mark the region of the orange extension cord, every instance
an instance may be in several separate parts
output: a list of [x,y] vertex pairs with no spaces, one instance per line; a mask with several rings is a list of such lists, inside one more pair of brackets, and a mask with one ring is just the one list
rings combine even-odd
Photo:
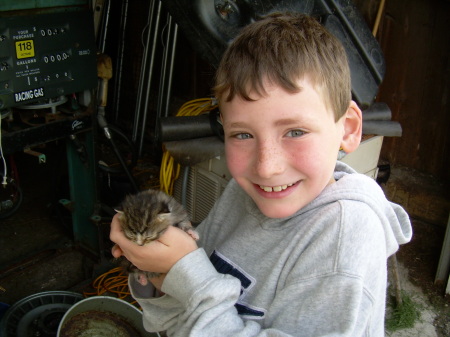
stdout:
[[[120,267],[112,269],[96,278],[92,283],[92,287],[96,291],[90,292],[83,292],[84,297],[96,296],[100,296],[106,293],[111,293],[116,295],[120,299],[125,299],[131,295],[128,286],[128,275],[126,275]],[[131,304],[136,304],[136,301],[132,301]]]

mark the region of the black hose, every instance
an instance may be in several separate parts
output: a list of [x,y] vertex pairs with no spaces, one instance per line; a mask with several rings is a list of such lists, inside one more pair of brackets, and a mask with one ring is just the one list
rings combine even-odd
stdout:
[[[137,165],[138,157],[137,149],[136,148],[129,137],[119,128],[114,126],[115,125],[109,125],[107,126],[110,132],[111,130],[113,134],[117,134],[126,144],[129,148],[131,153],[131,160],[129,164],[127,166],[129,170],[131,170]],[[106,165],[100,164],[99,163],[99,168],[103,171],[107,173],[110,173],[115,174],[123,172],[123,170],[120,166],[120,168],[110,167]]]
[[108,139],[116,155],[116,156],[129,180],[135,193],[139,192],[139,189],[135,180],[124,160],[112,136],[108,126],[107,126],[103,128],[104,130],[105,135]]
[[18,196],[16,203],[14,203],[12,208],[5,212],[2,212],[0,207],[0,219],[5,219],[9,217],[15,213],[20,207],[23,201],[23,196],[22,189],[17,185],[13,179],[7,177],[7,181],[8,185],[12,185],[15,190],[15,191]]

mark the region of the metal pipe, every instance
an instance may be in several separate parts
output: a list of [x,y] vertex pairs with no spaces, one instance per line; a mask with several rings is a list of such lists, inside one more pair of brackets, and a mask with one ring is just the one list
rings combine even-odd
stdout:
[[173,72],[174,61],[176,50],[178,27],[176,23],[174,23],[172,17],[168,15],[168,27],[166,42],[166,48],[164,56],[163,70],[159,94],[158,107],[157,111],[158,113],[157,118],[162,116],[167,117],[168,113],[169,103],[171,95],[171,91]]
[[385,4],[385,0],[381,0],[381,2],[380,2],[376,18],[372,32],[373,36],[376,37],[381,19],[382,14],[384,9]]
[[153,69],[154,61],[155,57],[156,45],[158,39],[159,23],[162,4],[162,1],[159,1],[158,9],[157,10],[155,26],[153,38],[153,42],[149,67],[148,84],[146,92],[145,102],[143,110],[144,114],[142,122],[141,136],[139,144],[138,152],[138,156],[141,157],[143,149],[143,144],[144,140],[146,123],[147,119],[148,111],[148,105],[150,97],[151,82],[153,75]]
[[147,26],[148,30],[147,37],[146,41],[144,45],[144,52],[143,57],[141,63],[141,76],[139,80],[137,97],[136,104],[132,133],[132,140],[134,144],[137,139],[138,128],[140,123],[140,121],[142,98],[144,87],[145,80],[146,76],[146,72],[149,46],[150,42],[150,31],[152,26],[155,1],[151,0],[149,7],[149,12]]
[[161,71],[160,77],[158,101],[157,106],[157,114],[156,119],[162,116],[163,108],[164,97],[166,93],[166,83],[167,75],[166,75],[168,60],[168,56],[171,51],[169,47],[171,36],[172,27],[171,16],[167,14],[166,24],[165,28],[167,28],[163,52]]
[[169,23],[167,21],[167,17],[165,26],[163,29],[163,33],[166,29],[166,35],[165,40],[163,43],[163,52],[160,71],[160,76],[158,94],[156,114],[156,118],[160,117],[161,113],[162,97],[164,94],[165,78],[167,59],[168,50],[167,45],[169,39],[170,33],[171,28]]
[[128,13],[128,7],[129,3],[128,0],[124,0],[122,4],[121,12],[120,35],[119,45],[118,49],[119,49],[116,65],[116,79],[114,88],[113,103],[113,119],[117,124],[120,108],[120,104],[122,77],[123,66],[123,62],[125,46],[125,35],[127,23]]
[[174,35],[173,39],[172,52],[169,71],[169,75],[168,82],[166,99],[164,116],[168,117],[169,100],[170,102],[172,85],[173,73],[174,65],[176,50],[178,31],[178,26],[175,22],[174,29]]
[[389,137],[402,137],[402,128],[399,122],[391,121],[364,121],[362,128],[362,133],[367,135],[372,134],[384,136]]
[[362,111],[362,113],[363,121],[384,120],[391,120],[392,116],[391,111],[389,107],[386,103],[382,102],[375,102],[369,107],[365,110]]
[[157,125],[158,130],[156,133],[159,137],[159,142],[177,141],[181,140],[214,136],[214,132],[212,129],[209,114],[205,113],[197,116],[191,116],[175,117],[177,116],[163,117],[159,118]]
[[110,13],[111,4],[109,0],[107,0],[106,7],[106,11],[103,12],[104,15],[102,29],[101,34],[99,39],[99,43],[98,47],[102,54],[103,53],[104,53],[106,42],[106,38],[108,30],[108,26]]

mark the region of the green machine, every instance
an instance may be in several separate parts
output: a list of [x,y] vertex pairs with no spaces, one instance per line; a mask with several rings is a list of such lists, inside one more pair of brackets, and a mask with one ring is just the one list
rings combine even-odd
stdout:
[[[18,1],[1,1],[0,8],[0,111],[5,111],[17,108],[38,109],[44,107],[54,107],[76,97],[80,93],[91,93],[98,85],[96,60],[97,50],[95,41],[93,15],[86,0],[36,0]],[[95,215],[97,199],[95,167],[96,163],[94,144],[94,119],[96,114],[95,99],[87,107],[72,114],[58,117],[44,123],[12,132],[1,133],[4,155],[32,148],[37,145],[60,139],[66,140],[68,169],[70,188],[70,200],[60,200],[72,213],[74,242],[89,251],[98,254],[99,250],[99,233]]]

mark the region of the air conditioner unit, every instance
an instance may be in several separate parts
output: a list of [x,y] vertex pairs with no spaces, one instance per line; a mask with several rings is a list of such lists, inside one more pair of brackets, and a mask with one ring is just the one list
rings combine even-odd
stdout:
[[[228,171],[224,157],[217,157],[204,162],[200,163],[188,168],[187,174],[187,178],[184,178],[182,173],[175,183],[173,196],[179,202],[183,204],[190,216],[192,223],[200,223],[206,217],[216,201],[222,193],[231,177]],[[182,168],[181,172],[185,172],[186,168]]]

